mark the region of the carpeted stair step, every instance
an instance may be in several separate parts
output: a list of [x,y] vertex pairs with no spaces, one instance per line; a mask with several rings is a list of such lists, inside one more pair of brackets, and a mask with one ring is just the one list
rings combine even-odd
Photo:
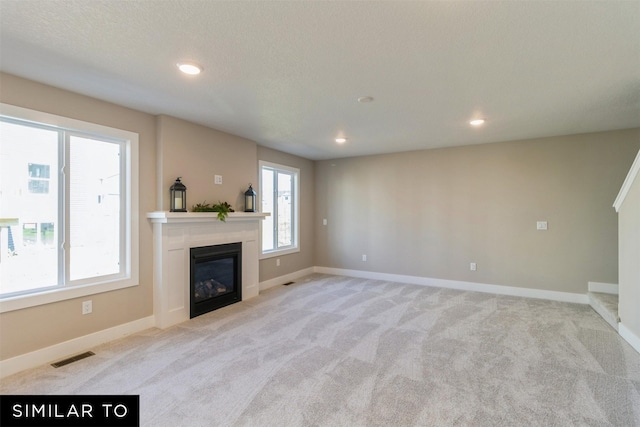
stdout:
[[589,303],[592,308],[608,323],[617,331],[619,322],[618,311],[618,295],[598,292],[588,292]]

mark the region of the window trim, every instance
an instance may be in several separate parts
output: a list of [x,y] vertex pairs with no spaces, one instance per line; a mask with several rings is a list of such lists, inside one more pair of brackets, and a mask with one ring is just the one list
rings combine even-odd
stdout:
[[[262,175],[262,171],[263,167],[290,172],[294,174],[293,185],[294,190],[293,211],[293,239],[294,243],[285,249],[273,249],[265,252],[262,248],[262,239],[263,225],[264,221],[260,221],[260,244],[259,260],[266,259],[300,252],[299,224],[300,218],[300,187],[299,183],[300,177],[300,169],[293,167],[266,161],[260,160],[258,173],[260,194],[263,190]],[[260,209],[262,212],[262,203],[260,203]],[[274,222],[277,218],[273,214]]]
[[125,232],[124,246],[126,265],[123,277],[57,288],[45,288],[36,292],[0,298],[0,313],[77,298],[139,285],[139,135],[133,132],[61,116],[2,103],[0,103],[0,115],[10,118],[66,129],[72,132],[77,131],[83,134],[92,134],[124,140],[125,164],[126,175],[124,185],[128,190],[124,198]]

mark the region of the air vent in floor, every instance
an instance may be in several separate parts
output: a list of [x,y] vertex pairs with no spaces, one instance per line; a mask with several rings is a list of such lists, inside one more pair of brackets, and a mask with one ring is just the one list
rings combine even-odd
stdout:
[[95,355],[96,354],[90,351],[89,351],[84,353],[83,353],[63,360],[55,363],[52,363],[51,366],[58,368],[69,364],[88,357]]

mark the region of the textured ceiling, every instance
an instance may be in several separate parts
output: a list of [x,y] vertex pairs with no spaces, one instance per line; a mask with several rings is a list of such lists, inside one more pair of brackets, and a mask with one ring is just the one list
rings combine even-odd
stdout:
[[[151,113],[172,115],[254,140],[259,144],[313,159],[321,159],[619,129],[640,126],[640,1],[590,1],[356,2],[275,1],[235,2],[199,1],[0,1],[0,70]],[[181,75],[174,65],[183,59],[199,62],[206,70],[197,78]],[[488,119],[485,126],[473,129],[467,122],[476,116]],[[357,103],[360,96],[373,96],[374,103]],[[349,140],[340,146],[332,140],[341,134]]]

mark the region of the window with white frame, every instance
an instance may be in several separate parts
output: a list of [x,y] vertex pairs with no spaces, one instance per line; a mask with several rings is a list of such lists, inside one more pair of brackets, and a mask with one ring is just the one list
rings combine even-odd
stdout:
[[[130,132],[7,105],[0,104],[0,300],[3,311],[136,285],[138,277],[138,229],[136,217],[138,203],[137,176],[138,135]],[[23,302],[11,304],[5,302],[17,298]],[[30,302],[23,297],[40,297]]]
[[260,185],[261,211],[272,214],[261,221],[262,233],[262,258],[290,253],[299,251],[298,219],[299,215],[299,169],[263,161],[259,161],[260,173]]

